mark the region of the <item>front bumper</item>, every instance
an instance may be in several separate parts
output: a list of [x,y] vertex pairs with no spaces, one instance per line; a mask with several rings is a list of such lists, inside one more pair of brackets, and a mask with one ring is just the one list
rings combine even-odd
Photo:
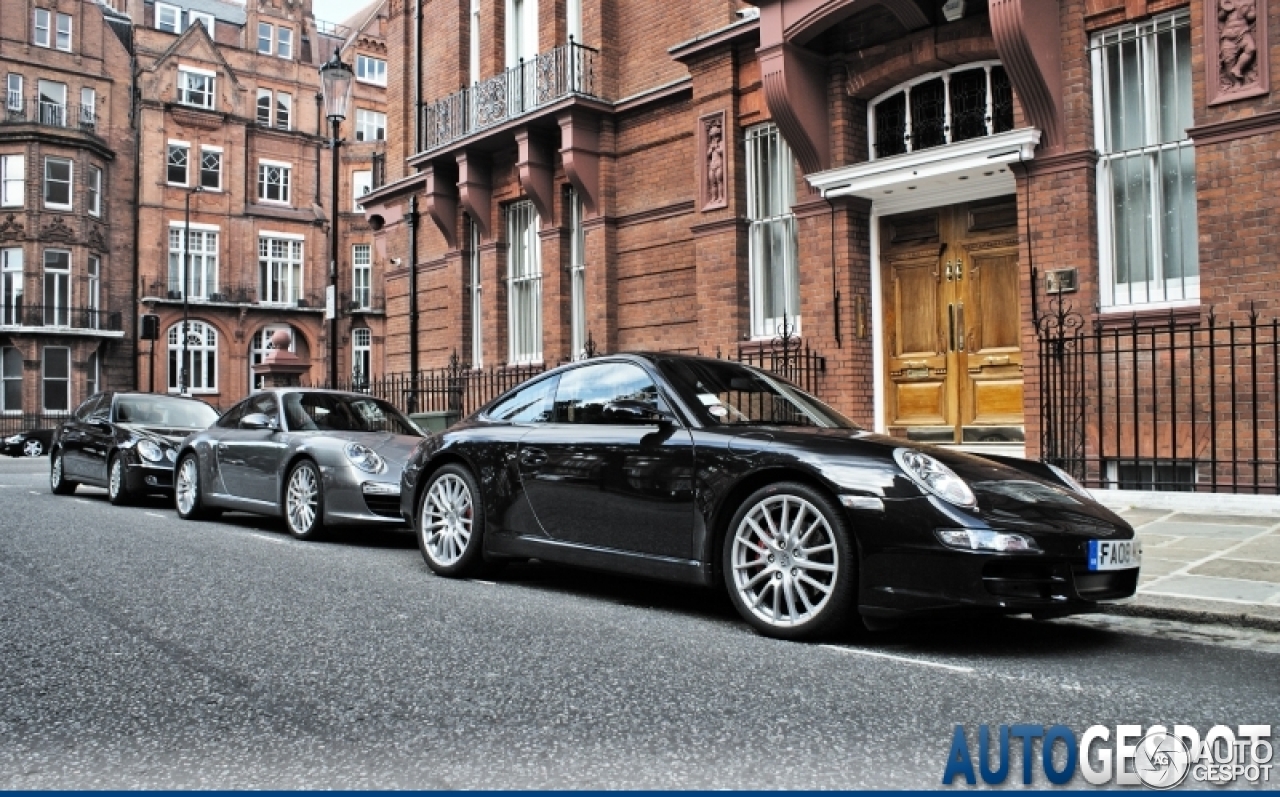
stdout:
[[157,464],[126,463],[125,469],[126,487],[130,493],[172,492],[174,482],[174,472],[172,463],[165,462]]
[[325,507],[325,523],[331,525],[368,525],[396,527],[405,525],[400,513],[400,475],[399,471],[380,474],[369,474],[350,466],[329,466],[321,468],[324,483]]

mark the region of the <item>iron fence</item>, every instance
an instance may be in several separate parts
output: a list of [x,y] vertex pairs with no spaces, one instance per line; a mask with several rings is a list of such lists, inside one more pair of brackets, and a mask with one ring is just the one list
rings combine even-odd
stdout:
[[8,413],[0,414],[0,440],[21,432],[45,429],[55,429],[62,423],[70,417],[70,413],[58,413]]
[[35,328],[54,328],[79,330],[122,331],[122,317],[120,311],[104,311],[98,308],[75,307],[66,305],[11,305],[0,308],[0,327]]
[[570,95],[598,97],[596,68],[597,50],[572,41],[568,44],[546,51],[501,73],[427,105],[422,109],[423,151],[429,151],[444,146],[471,134],[519,117]]
[[0,116],[0,122],[12,124],[35,124],[40,126],[82,130],[91,133],[96,132],[97,116],[95,107],[28,99],[21,101],[9,95],[3,112]]
[[1280,319],[1263,320],[1251,309],[1246,317],[1221,321],[1211,309],[1202,317],[1132,318],[1120,324],[1095,322],[1090,327],[1059,300],[1051,311],[1038,319],[1041,457],[1070,471],[1089,488],[1280,494]]

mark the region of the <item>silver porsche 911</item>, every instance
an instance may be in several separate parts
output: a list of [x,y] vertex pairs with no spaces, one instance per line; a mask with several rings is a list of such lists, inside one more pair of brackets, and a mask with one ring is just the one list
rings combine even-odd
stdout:
[[290,534],[301,540],[319,536],[326,525],[403,525],[399,501],[401,471],[425,433],[389,403],[364,394],[296,388],[261,391],[235,405],[212,426],[185,439],[175,462],[175,506],[180,517],[187,519],[210,517],[229,510],[284,517]]

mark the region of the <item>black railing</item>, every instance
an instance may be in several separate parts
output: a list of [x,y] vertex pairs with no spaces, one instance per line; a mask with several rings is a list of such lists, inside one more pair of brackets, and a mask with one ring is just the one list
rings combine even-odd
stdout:
[[[198,303],[263,304],[270,307],[323,309],[325,304],[325,295],[323,291],[311,291],[299,295],[296,301],[280,302],[265,302],[261,300],[259,286],[254,283],[231,283],[217,286],[215,290],[205,292],[192,289],[189,295],[189,303]],[[146,286],[146,298],[175,302],[181,302],[183,298],[181,280],[154,280]]]
[[18,101],[8,97],[0,122],[12,124],[35,124],[41,126],[81,130],[92,133],[96,132],[97,116],[95,107],[54,103],[37,100],[24,100]]
[[328,36],[344,39],[349,38],[354,31],[348,26],[319,19],[314,19],[317,33]]
[[1082,317],[1057,300],[1049,313],[1038,318],[1039,340],[1040,455],[1047,461],[1062,466],[1091,488],[1280,494],[1280,319],[1262,320],[1251,309],[1247,316],[1222,322],[1211,309],[1204,316],[1130,319],[1107,324],[1097,321],[1087,330]]
[[358,376],[348,381],[340,381],[336,388],[367,393],[390,402],[406,412],[448,412],[457,417],[466,417],[509,389],[546,370],[548,366],[541,364],[522,365],[474,369],[461,362],[455,353],[448,366],[420,371],[416,376],[406,373],[397,373],[369,379]]
[[372,160],[371,188],[376,189],[385,185],[386,181],[386,157],[385,153],[373,153]]
[[468,135],[525,115],[570,95],[599,98],[598,80],[596,70],[597,50],[571,41],[567,44],[552,49],[486,80],[429,104],[423,108],[423,150],[428,151],[447,145]]
[[379,288],[371,288],[363,292],[343,293],[339,295],[338,311],[353,314],[384,312],[386,305],[383,291]]
[[34,413],[8,413],[0,414],[0,441],[4,438],[21,432],[45,429],[55,429],[62,423],[70,417],[69,413],[50,412],[38,414]]
[[784,315],[779,335],[769,341],[738,344],[736,359],[740,362],[773,373],[791,382],[810,394],[820,397],[821,379],[826,370],[826,358],[810,348],[809,344],[794,334],[795,326]]
[[95,330],[115,332],[122,331],[121,313],[117,311],[104,311],[97,308],[74,307],[65,305],[25,305],[0,307],[0,327],[13,328],[60,328],[78,330]]

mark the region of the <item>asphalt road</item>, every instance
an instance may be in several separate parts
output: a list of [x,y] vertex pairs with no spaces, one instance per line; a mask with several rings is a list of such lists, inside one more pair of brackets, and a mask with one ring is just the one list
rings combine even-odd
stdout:
[[508,569],[495,583],[445,580],[429,573],[409,534],[346,534],[324,543],[299,543],[286,536],[280,521],[231,514],[218,523],[183,523],[160,498],[131,508],[111,508],[102,490],[83,488],[71,499],[48,493],[47,461],[2,461],[0,472],[0,788],[725,788],[764,789],[938,787],[956,724],[1066,724],[1079,733],[1091,725],[1186,723],[1205,731],[1214,724],[1280,723],[1280,635],[1103,616],[1047,623],[1018,619],[912,627],[827,645],[777,642],[754,634],[715,593],[528,564]]

